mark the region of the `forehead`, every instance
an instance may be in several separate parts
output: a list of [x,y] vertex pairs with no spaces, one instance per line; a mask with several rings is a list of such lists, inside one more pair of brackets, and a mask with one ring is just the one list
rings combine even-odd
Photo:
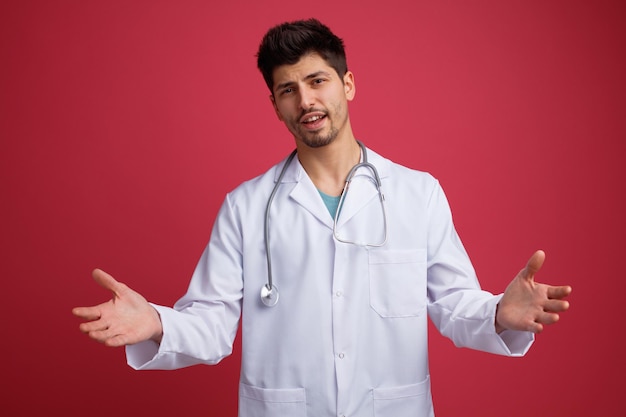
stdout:
[[338,76],[333,68],[318,54],[313,52],[305,55],[297,62],[294,64],[287,64],[276,67],[273,72],[273,81],[275,87],[284,83],[301,81],[311,74],[321,72],[325,72],[332,76]]

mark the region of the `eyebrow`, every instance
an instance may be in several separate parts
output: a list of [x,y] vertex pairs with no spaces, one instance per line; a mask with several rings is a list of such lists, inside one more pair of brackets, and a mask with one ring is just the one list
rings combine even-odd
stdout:
[[[322,70],[311,73],[304,77],[303,81],[307,81],[313,79],[320,77],[318,76],[323,76],[330,77],[330,73],[326,71]],[[293,81],[286,81],[288,82],[281,83],[275,86],[275,90],[277,91],[293,85],[297,82]]]

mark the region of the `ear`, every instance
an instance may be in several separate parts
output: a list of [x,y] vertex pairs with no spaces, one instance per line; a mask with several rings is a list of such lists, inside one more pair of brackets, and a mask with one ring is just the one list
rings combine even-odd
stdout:
[[351,71],[347,71],[343,78],[344,89],[346,96],[347,100],[350,101],[354,99],[356,92],[355,84],[354,75]]
[[284,120],[277,106],[274,95],[272,94],[271,93],[269,97],[278,118],[281,122],[284,121]]

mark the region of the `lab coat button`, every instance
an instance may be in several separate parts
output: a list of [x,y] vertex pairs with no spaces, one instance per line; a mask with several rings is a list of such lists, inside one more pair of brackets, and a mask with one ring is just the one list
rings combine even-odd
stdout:
[[337,356],[341,359],[343,359],[345,356],[345,354],[343,353],[341,353]]
[[336,294],[337,297],[341,297],[343,295],[342,291],[337,291]]

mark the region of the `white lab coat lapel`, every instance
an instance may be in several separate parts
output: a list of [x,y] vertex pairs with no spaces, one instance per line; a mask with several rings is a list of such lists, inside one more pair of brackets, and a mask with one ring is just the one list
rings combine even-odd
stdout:
[[[296,156],[287,169],[282,180],[283,183],[297,183],[289,195],[293,200],[308,211],[322,223],[332,230],[333,220],[315,186]],[[374,185],[365,181],[354,181],[350,187],[339,217],[338,229],[342,228],[360,211],[370,203],[381,204],[377,201],[371,201],[375,198],[378,199],[378,193]],[[369,149],[367,151],[368,161],[377,168],[381,180],[387,176],[389,161]],[[374,176],[368,168],[361,168],[357,171],[356,176]],[[274,181],[277,181],[281,170],[277,168]],[[375,206],[376,211],[380,209]]]
[[[378,198],[378,193],[374,182],[374,175],[369,168],[362,167],[357,170],[354,176],[356,180],[352,182],[345,197],[344,204],[341,210],[338,223],[338,229],[343,226],[368,204],[369,204],[373,198]],[[387,161],[369,149],[367,151],[368,161],[375,166],[381,179],[387,176]]]
[[[283,183],[296,183],[289,196],[298,204],[308,211],[322,223],[332,230],[333,224],[333,220],[330,216],[329,212],[320,196],[318,191],[299,161],[296,154],[296,156],[287,169],[282,180]],[[277,181],[280,173],[280,169],[278,169],[274,180]]]
[[[379,198],[379,194],[375,185],[375,177],[372,171],[366,167],[361,167],[356,172],[353,180],[346,193],[337,224],[337,235],[342,239],[361,244],[370,244],[381,243],[384,239],[385,230],[384,225],[384,216]],[[368,149],[368,160],[377,170],[382,183],[388,172],[388,161]],[[384,185],[381,190],[384,194]]]
[[353,218],[363,207],[369,203],[371,199],[378,196],[377,191],[373,183],[369,182],[369,179],[361,180],[364,175],[370,176],[372,175],[368,168],[359,168],[354,177],[361,177],[351,183],[346,193],[339,217],[337,226],[340,228]]

